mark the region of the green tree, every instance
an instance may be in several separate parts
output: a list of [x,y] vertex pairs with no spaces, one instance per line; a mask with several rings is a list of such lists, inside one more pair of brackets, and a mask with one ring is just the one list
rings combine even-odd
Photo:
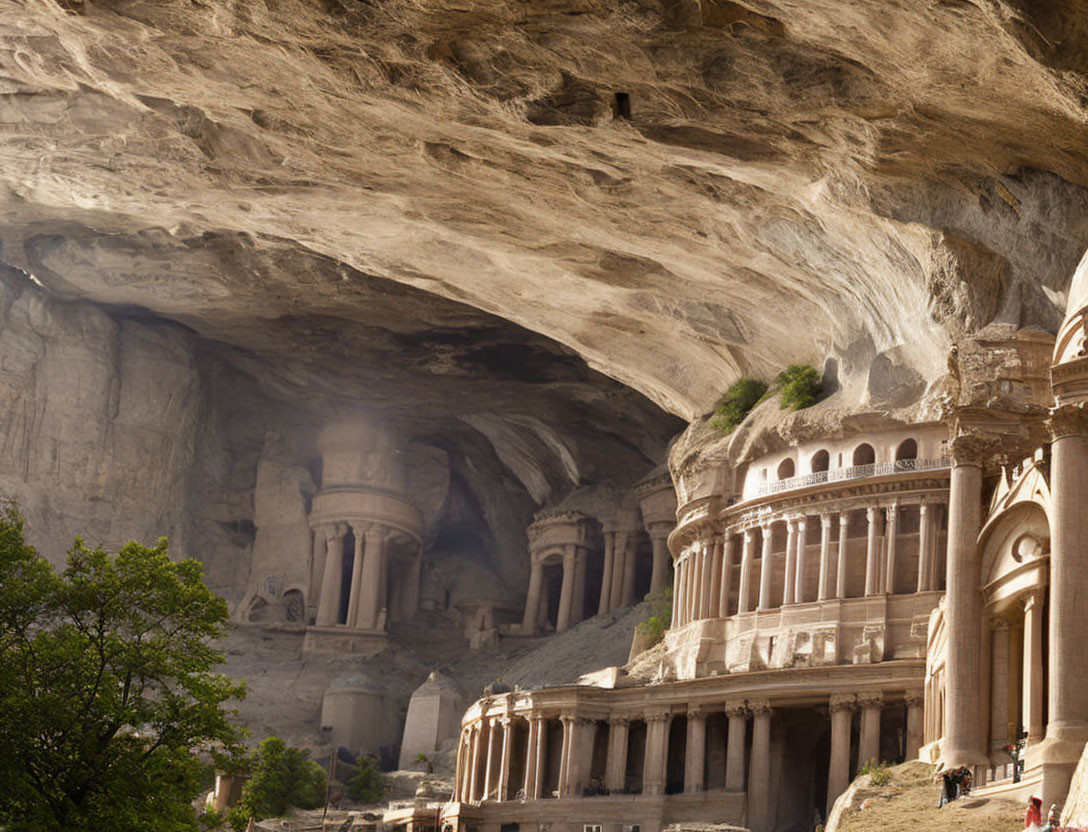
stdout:
[[259,819],[284,815],[291,806],[307,809],[316,808],[324,804],[327,781],[326,772],[320,765],[309,759],[309,750],[288,747],[282,739],[273,736],[261,741],[253,761],[251,775],[244,785],[239,803],[230,812],[231,822],[235,829],[244,828],[250,816]]
[[0,506],[0,749],[0,827],[11,832],[80,832],[93,830],[178,832],[197,828],[191,802],[199,792],[202,767],[194,752],[212,745],[236,750],[240,731],[231,721],[225,702],[244,696],[244,686],[211,671],[224,658],[211,644],[225,633],[227,605],[203,584],[201,564],[193,560],[171,562],[164,539],[151,549],[132,542],[116,554],[86,547],[79,538],[68,554],[68,566],[60,575],[24,541],[23,521],[11,505]]
[[363,755],[358,760],[358,771],[346,784],[348,796],[353,800],[366,803],[380,803],[384,798],[384,786],[378,765],[371,757]]

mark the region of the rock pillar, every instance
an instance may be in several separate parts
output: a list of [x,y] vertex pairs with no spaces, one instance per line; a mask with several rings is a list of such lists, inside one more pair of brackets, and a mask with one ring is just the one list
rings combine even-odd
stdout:
[[918,758],[919,751],[924,741],[924,697],[920,695],[907,695],[906,700],[907,714],[905,752],[907,762]]
[[918,571],[916,588],[918,592],[928,591],[932,588],[929,581],[929,576],[932,569],[931,565],[932,551],[932,515],[926,502],[922,501],[919,506],[919,548]]
[[860,712],[858,755],[859,765],[872,761],[880,762],[880,740],[881,712],[883,704],[883,697],[881,693],[865,693],[858,695],[857,701]]
[[1052,499],[1049,630],[1049,695],[1046,737],[1040,752],[1044,775],[1043,804],[1063,801],[1073,770],[1088,739],[1088,662],[1083,660],[1084,599],[1088,596],[1088,404],[1066,404],[1051,411],[1050,428],[1053,436],[1050,486]]
[[795,589],[797,525],[793,518],[787,520],[787,537],[785,557],[785,567],[782,606],[794,603]]
[[942,760],[949,765],[979,766],[987,764],[980,728],[982,623],[979,555],[976,544],[981,522],[982,463],[989,446],[977,436],[961,435],[952,440],[953,467],[951,473],[948,540],[946,610],[947,637],[953,660],[947,663],[945,744],[942,748]]
[[732,585],[734,550],[734,537],[727,528],[722,543],[722,559],[721,578],[718,607],[720,617],[728,617],[730,613],[730,598],[732,590]]
[[885,565],[885,593],[889,595],[895,594],[895,579],[897,536],[898,505],[894,503],[886,508],[885,537],[886,560]]
[[602,581],[598,604],[598,615],[605,614],[611,610],[611,588],[613,568],[615,537],[613,533],[606,531],[604,535],[604,555]]
[[707,618],[720,618],[720,596],[722,576],[722,541],[716,537],[711,543],[711,566],[709,579],[707,587],[708,591]]
[[706,714],[700,710],[694,709],[688,711],[687,720],[687,731],[685,749],[684,791],[689,794],[702,792],[705,788],[705,751],[706,729]]
[[[383,583],[385,535],[378,525],[370,525],[365,532],[365,558],[362,564],[359,603],[354,626],[363,629],[375,629],[380,608],[380,599]],[[357,553],[360,541],[357,536]]]
[[773,570],[772,549],[773,540],[772,525],[768,524],[762,527],[761,559],[758,610],[770,609],[772,603],[771,594]]
[[807,520],[804,516],[797,520],[797,543],[795,578],[795,586],[793,597],[795,603],[803,603],[805,599],[805,580],[807,564],[807,546],[806,542],[807,526]]
[[526,604],[523,615],[522,628],[523,632],[530,634],[536,632],[542,593],[543,579],[543,566],[538,562],[534,562],[532,566]]
[[562,580],[559,606],[557,617],[556,632],[564,631],[571,625],[571,617],[575,576],[574,551],[573,547],[568,547],[562,558]]
[[833,589],[830,555],[831,520],[829,513],[825,512],[820,514],[821,531],[819,565],[819,575],[817,601],[823,601],[832,596]]
[[337,624],[342,590],[342,571],[343,543],[346,532],[346,526],[337,525],[326,529],[326,550],[325,567],[316,622],[316,626],[331,626]]
[[1009,743],[1009,664],[1010,622],[1000,616],[992,619],[990,690],[991,719],[990,724],[990,747],[991,763],[996,765],[995,759],[999,761],[1008,761],[1006,748]]
[[841,599],[846,597],[847,575],[847,561],[849,512],[844,510],[839,513],[838,518],[839,535],[835,597]]
[[866,509],[867,527],[867,549],[865,579],[865,596],[871,596],[879,594],[881,590],[879,581],[880,575],[880,533],[879,510],[871,506]]
[[829,707],[831,722],[830,751],[826,812],[825,817],[829,816],[834,802],[846,789],[850,781],[850,761],[852,716],[855,705],[854,695],[834,695],[830,698]]
[[669,714],[665,712],[651,712],[644,716],[647,728],[644,764],[643,795],[659,795],[664,794],[666,779],[667,745],[669,721]]
[[751,581],[754,541],[751,529],[743,531],[742,555],[739,579],[738,598],[738,613],[749,612],[751,608]]
[[629,717],[611,717],[609,725],[609,741],[607,759],[605,785],[610,794],[621,794],[624,790],[625,786],[629,730]]
[[1044,736],[1043,711],[1043,697],[1044,681],[1042,652],[1043,646],[1042,605],[1042,595],[1040,591],[1029,595],[1024,602],[1023,648],[1022,653],[1023,680],[1022,701],[1024,728],[1028,733],[1027,744],[1032,745],[1041,742]]
[[728,728],[725,785],[726,790],[736,792],[743,791],[745,784],[745,748],[748,711],[745,702],[726,702],[725,711],[728,718]]
[[753,719],[752,743],[747,798],[748,814],[747,825],[752,832],[770,832],[771,822],[770,742],[772,711],[766,700],[749,704]]
[[654,529],[651,532],[651,538],[653,557],[650,593],[657,593],[664,589],[668,580],[668,572],[669,552],[667,542],[668,533]]

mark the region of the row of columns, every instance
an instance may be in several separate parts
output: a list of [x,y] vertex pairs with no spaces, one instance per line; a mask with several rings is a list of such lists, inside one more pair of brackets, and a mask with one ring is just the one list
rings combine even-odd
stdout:
[[[772,592],[773,525],[778,521],[786,524],[785,574],[781,605],[846,598],[849,509],[836,513],[824,512],[819,515],[821,532],[816,599],[809,598],[804,581],[808,570],[807,516],[767,522],[761,526],[758,596],[752,599],[752,577],[756,564],[755,527],[742,530],[737,612],[771,609],[778,606]],[[735,529],[727,529],[723,537],[700,541],[684,551],[676,563],[673,626],[681,626],[695,620],[728,616],[735,562]],[[893,594],[897,549],[899,504],[869,508],[865,510],[867,524],[865,595]],[[922,502],[920,506],[919,557],[916,592],[930,591],[938,588],[937,527],[940,504]],[[833,572],[831,537],[832,523],[838,521],[837,565]]]
[[[555,631],[560,632],[582,620],[585,603],[586,581],[586,555],[584,547],[572,543],[563,546],[560,561],[562,568],[562,579]],[[543,571],[548,561],[548,556],[533,559],[529,587],[523,617],[522,627],[524,632],[534,632],[539,620],[546,615],[547,598],[544,590]]]
[[[545,768],[547,764],[547,717],[532,714],[529,718],[522,784],[511,784],[514,719],[508,716],[481,719],[464,729],[458,749],[458,780],[454,793],[459,801],[508,800],[512,785],[520,787],[526,800],[545,798]],[[749,795],[761,804],[770,798],[770,729],[772,710],[767,702],[727,702],[723,709],[729,720],[726,753],[725,788],[730,791],[743,791],[747,779]],[[604,787],[612,794],[621,793],[625,787],[630,723],[638,718],[646,724],[642,795],[662,795],[666,788],[669,730],[673,713],[664,709],[633,716],[610,717]],[[588,784],[597,720],[564,714],[559,717],[562,727],[558,791],[559,797],[579,796]],[[704,707],[688,710],[685,764],[685,793],[696,793],[705,790],[706,719],[712,711]],[[753,721],[750,759],[745,760],[748,719]]]
[[[1027,744],[1033,745],[1041,741],[1044,733],[1042,696],[1044,667],[1042,652],[1042,591],[1034,591],[1022,601],[1023,618],[1022,623],[1007,616],[995,616],[991,621],[991,698],[990,755],[1004,755],[1008,744],[1015,740],[1015,727],[1021,720],[1027,735]],[[1023,677],[1020,691],[1013,688],[1017,676]],[[1012,638],[1015,632],[1020,638]]]
[[[355,629],[371,630],[379,628],[379,612],[388,607],[388,549],[389,531],[379,523],[342,522],[321,527],[314,532],[314,563],[323,565],[315,624],[322,627],[341,625]],[[418,609],[421,553],[417,552],[412,558],[402,591],[403,617],[409,617]],[[340,618],[344,571],[342,562],[344,542],[349,531],[353,533],[354,543],[348,607],[344,619]]]

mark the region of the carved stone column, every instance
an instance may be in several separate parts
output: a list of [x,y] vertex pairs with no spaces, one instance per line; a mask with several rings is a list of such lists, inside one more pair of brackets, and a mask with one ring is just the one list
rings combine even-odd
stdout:
[[839,533],[836,584],[835,597],[841,599],[846,598],[847,578],[849,512],[845,509],[839,512],[838,521]]
[[905,755],[907,762],[918,758],[919,751],[924,741],[924,697],[920,694],[907,694],[906,699],[907,714],[906,731],[906,742]]
[[306,598],[307,605],[314,605],[315,608],[319,608],[320,602],[321,586],[324,576],[327,547],[326,533],[319,529],[314,529],[312,538],[310,581]]
[[702,558],[701,563],[699,610],[699,618],[704,619],[710,617],[711,605],[711,600],[714,595],[712,587],[713,563],[715,552],[712,540],[705,540],[701,545]]
[[598,615],[604,614],[610,611],[611,589],[614,554],[615,534],[607,530],[604,534],[604,556],[602,582],[598,605]]
[[745,784],[745,744],[747,728],[747,720],[749,712],[744,701],[726,702],[725,709],[728,721],[727,756],[726,760],[725,787],[727,791],[739,792],[744,790]]
[[793,597],[795,603],[805,603],[805,580],[807,565],[807,543],[806,539],[807,529],[807,518],[803,516],[797,520],[797,527],[795,585]]
[[543,579],[543,566],[538,562],[533,562],[531,566],[531,572],[526,604],[523,615],[522,630],[530,634],[536,632],[536,623],[539,611],[542,593]]
[[539,798],[536,788],[537,745],[541,742],[541,727],[542,719],[534,714],[528,718],[528,734],[526,746],[522,788],[523,793],[526,800],[534,800]]
[[660,795],[664,793],[666,778],[667,746],[669,719],[669,713],[664,711],[647,713],[644,717],[647,726],[646,737],[646,748],[644,762],[643,795]]
[[691,566],[689,584],[688,609],[687,617],[689,622],[697,620],[701,617],[701,602],[703,595],[703,567],[705,560],[705,551],[704,546],[701,542],[695,544],[689,557]]
[[819,566],[819,576],[817,601],[823,601],[831,597],[833,592],[830,553],[831,520],[828,512],[820,513],[821,532]]
[[886,560],[885,567],[885,593],[889,595],[895,594],[895,579],[898,515],[898,504],[894,503],[886,508],[885,535]]
[[[354,626],[363,629],[375,629],[377,625],[381,591],[384,587],[383,574],[383,562],[386,555],[385,551],[386,537],[384,530],[377,524],[372,524],[366,527],[365,536],[365,558],[362,563],[361,583],[357,616],[354,621]],[[356,563],[359,561],[359,536],[357,535]],[[349,615],[349,622],[354,620]]]
[[1010,624],[1008,620],[1002,617],[996,617],[991,620],[991,666],[990,683],[991,695],[990,746],[991,764],[995,765],[1008,760],[1008,755],[1006,749],[1010,739],[1008,735],[1009,717],[1008,697],[1009,687],[1009,656]]
[[722,556],[722,542],[720,538],[714,538],[711,543],[711,568],[708,589],[709,596],[706,617],[711,618],[720,618],[720,597],[723,565]]
[[571,625],[575,570],[574,556],[574,546],[568,546],[564,551],[562,562],[562,580],[559,606],[557,617],[556,632],[563,632]]
[[829,706],[831,721],[830,754],[826,810],[825,817],[829,816],[833,805],[838,796],[848,788],[850,780],[851,729],[855,700],[853,695],[831,695]]
[[595,742],[595,734],[597,726],[595,720],[577,716],[572,727],[572,738],[569,747],[569,763],[568,778],[571,796],[582,796],[588,783],[592,753]]
[[336,524],[325,529],[327,555],[326,555],[320,602],[316,619],[316,626],[331,626],[337,624],[342,590],[342,571],[343,543],[347,527],[343,524]]
[[560,755],[560,764],[558,788],[559,798],[570,796],[572,787],[570,767],[571,747],[573,736],[574,720],[573,716],[561,715],[560,720],[562,727],[562,741]]
[[586,559],[585,552],[575,548],[574,586],[572,598],[571,625],[581,622],[584,618],[586,587]]
[[754,542],[751,529],[746,529],[743,533],[742,554],[738,593],[738,613],[749,612],[751,608],[751,580]]
[[360,595],[364,588],[364,535],[369,526],[357,524],[352,524],[352,529],[354,536],[354,552],[347,617],[346,621],[349,627],[359,627],[359,613]]
[[931,559],[933,555],[932,534],[932,516],[927,503],[923,500],[919,506],[919,548],[917,585],[917,591],[922,592],[931,590],[929,577],[932,570]]
[[795,591],[796,556],[797,536],[797,523],[793,517],[786,520],[787,534],[782,602],[783,606],[794,603]]
[[680,626],[681,619],[680,615],[682,587],[682,560],[677,560],[674,565],[674,578],[673,599],[670,628],[675,628]]
[[1043,696],[1044,684],[1042,606],[1042,592],[1028,594],[1024,602],[1025,611],[1023,632],[1022,671],[1023,688],[1022,692],[1023,724],[1028,733],[1027,744],[1033,745],[1043,740],[1045,729],[1043,721]]
[[706,729],[706,715],[701,709],[690,709],[687,715],[687,732],[685,748],[684,792],[689,794],[702,792],[705,788],[705,751]]
[[472,735],[470,755],[471,771],[468,780],[468,802],[474,802],[479,799],[480,787],[482,783],[480,776],[480,765],[482,730],[482,721],[472,725]]
[[501,747],[501,753],[499,765],[497,800],[504,801],[509,799],[509,793],[512,746],[513,734],[511,717],[502,717],[500,721],[502,734]]
[[879,761],[880,755],[880,740],[881,712],[883,705],[883,695],[879,692],[868,692],[857,695],[857,703],[860,709],[860,717],[858,751],[859,766],[870,761]]
[[668,533],[655,528],[650,531],[653,554],[653,559],[650,592],[656,594],[666,587],[668,579],[668,564],[669,552],[667,543]]
[[500,761],[501,749],[500,745],[501,735],[501,727],[495,718],[488,720],[486,763],[484,775],[484,792],[481,800],[489,800],[494,798],[498,788],[498,765]]
[[619,794],[624,791],[625,783],[630,719],[625,716],[612,716],[609,722],[609,741],[607,757],[605,785],[610,794]]
[[627,535],[627,549],[625,553],[622,595],[621,602],[624,607],[631,606],[635,601],[635,595],[638,555],[637,547],[638,539],[636,535]]
[[1049,426],[1053,437],[1050,488],[1052,500],[1049,621],[1049,700],[1046,738],[1040,753],[1044,774],[1043,805],[1063,797],[1075,766],[1088,738],[1088,662],[1083,659],[1084,631],[1084,600],[1088,595],[1088,404],[1066,404],[1052,411]]
[[537,741],[534,748],[535,757],[532,774],[532,799],[539,799],[543,797],[547,746],[547,722],[544,717],[538,716],[534,720],[537,724]]
[[686,549],[681,555],[677,563],[676,579],[677,587],[677,593],[674,602],[674,606],[677,610],[677,626],[684,626],[687,622],[688,581],[690,576],[690,565],[689,554]]
[[771,595],[773,570],[773,555],[772,551],[773,539],[773,524],[767,524],[762,527],[761,563],[760,572],[759,599],[759,610],[771,609],[772,601]]
[[623,605],[624,576],[627,564],[627,547],[628,533],[623,531],[612,532],[614,537],[613,550],[613,565],[610,609],[617,609]]
[[992,451],[991,442],[974,435],[961,435],[951,441],[953,464],[951,475],[949,515],[946,608],[947,637],[954,660],[947,663],[946,714],[945,734],[947,746],[942,748],[942,758],[949,765],[982,766],[988,763],[983,747],[979,704],[982,700],[980,685],[982,655],[980,573],[981,569],[977,541],[981,523],[982,463]]
[[747,797],[748,815],[748,828],[754,832],[770,832],[771,821],[770,814],[771,799],[770,766],[770,742],[772,711],[767,701],[749,702],[749,708],[753,717],[752,743]]
[[734,538],[729,529],[726,529],[722,544],[722,566],[718,608],[720,617],[728,617],[730,613],[730,599],[732,588],[734,549]]
[[871,506],[866,509],[866,516],[868,525],[865,582],[865,596],[871,596],[880,594],[881,589],[879,581],[880,573],[880,513],[878,508]]

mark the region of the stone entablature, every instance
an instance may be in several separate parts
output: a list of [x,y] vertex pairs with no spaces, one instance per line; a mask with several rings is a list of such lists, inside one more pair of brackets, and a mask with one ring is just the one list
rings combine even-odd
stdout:
[[314,498],[309,520],[312,528],[317,529],[340,522],[357,523],[379,523],[393,533],[400,532],[406,538],[422,543],[422,516],[419,510],[402,496],[361,486],[336,486],[319,492]]

